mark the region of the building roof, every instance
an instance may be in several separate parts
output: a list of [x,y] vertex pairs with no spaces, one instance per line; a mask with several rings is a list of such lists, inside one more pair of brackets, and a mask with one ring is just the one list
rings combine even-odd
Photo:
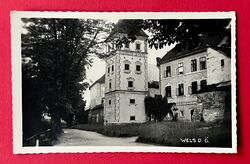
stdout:
[[206,36],[202,37],[202,38],[199,45],[196,47],[192,49],[184,48],[182,47],[178,44],[171,50],[168,52],[159,60],[159,64],[171,61],[189,56],[202,52],[206,51],[208,48],[212,48],[220,52],[229,57],[231,56],[231,48],[225,46],[226,42],[230,39],[227,32],[223,32],[218,35],[208,36]]
[[[120,19],[115,26],[110,34],[107,38],[106,41],[112,40],[114,38],[115,34],[121,33],[124,34],[129,34],[133,33],[134,34],[137,36],[139,36],[148,37],[148,36],[143,30],[139,29],[136,31],[135,31],[133,21],[135,21],[137,20],[129,19]],[[137,22],[134,22],[135,23]]]
[[230,90],[231,88],[231,81],[224,81],[226,82],[222,82],[214,84],[208,85],[202,89],[197,92],[197,94],[207,92],[217,91],[221,91]]
[[105,74],[97,80],[91,85],[90,85],[89,89],[90,89],[97,83],[105,83]]
[[97,105],[91,109],[92,111],[95,110],[103,110],[103,104],[99,104]]

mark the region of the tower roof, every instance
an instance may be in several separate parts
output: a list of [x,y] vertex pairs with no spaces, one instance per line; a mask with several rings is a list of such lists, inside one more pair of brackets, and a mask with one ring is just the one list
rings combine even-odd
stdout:
[[131,19],[120,19],[114,27],[111,33],[106,40],[107,41],[108,41],[112,40],[115,36],[117,34],[123,34],[139,36],[148,37],[148,36],[139,26],[139,24],[141,20]]

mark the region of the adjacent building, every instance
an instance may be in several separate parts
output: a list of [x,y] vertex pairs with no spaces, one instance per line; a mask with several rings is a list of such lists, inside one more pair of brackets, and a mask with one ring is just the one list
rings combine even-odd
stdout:
[[[176,47],[170,51],[162,58],[158,58],[157,60],[159,71],[160,94],[167,97],[169,102],[175,102],[179,112],[178,118],[185,120],[192,120],[195,112],[197,108],[197,92],[204,89],[209,85],[227,82],[231,80],[231,66],[230,49],[226,47],[223,47],[223,44],[227,38],[226,36],[221,37],[220,41],[217,40],[219,36],[215,36],[217,41],[207,38],[206,43],[195,48],[191,50],[183,49],[178,50],[178,47]],[[208,41],[212,44],[207,44]]]
[[89,87],[90,93],[90,102],[89,111],[88,122],[90,123],[94,123],[101,124],[105,121],[103,120],[104,106],[104,100],[105,82],[105,75],[104,75],[101,77],[96,81]]

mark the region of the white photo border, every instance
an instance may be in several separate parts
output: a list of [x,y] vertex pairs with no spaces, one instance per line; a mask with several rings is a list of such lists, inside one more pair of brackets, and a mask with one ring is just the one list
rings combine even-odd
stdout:
[[[49,153],[81,153],[104,152],[165,152],[188,153],[237,153],[237,139],[236,100],[236,17],[234,11],[224,12],[43,12],[21,11],[11,11],[11,44],[12,66],[12,97],[13,113],[13,154],[26,154]],[[22,144],[22,92],[21,81],[22,77],[21,66],[21,26],[22,28],[21,18],[32,18],[75,18],[104,19],[108,19],[112,18],[119,19],[223,19],[228,18],[232,19],[231,24],[231,79],[232,109],[231,115],[232,129],[232,147],[230,148],[195,147],[179,147],[157,146],[106,146],[61,146],[23,147]]]

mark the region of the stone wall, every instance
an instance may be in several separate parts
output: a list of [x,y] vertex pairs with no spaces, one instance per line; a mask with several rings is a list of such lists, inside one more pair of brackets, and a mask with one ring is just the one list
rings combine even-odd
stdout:
[[201,93],[197,94],[197,104],[198,102],[197,110],[199,110],[203,115],[204,121],[212,121],[224,119],[225,114],[225,110],[229,110],[231,109],[226,109],[226,98],[229,93],[227,91],[221,90],[223,91],[214,91]]

